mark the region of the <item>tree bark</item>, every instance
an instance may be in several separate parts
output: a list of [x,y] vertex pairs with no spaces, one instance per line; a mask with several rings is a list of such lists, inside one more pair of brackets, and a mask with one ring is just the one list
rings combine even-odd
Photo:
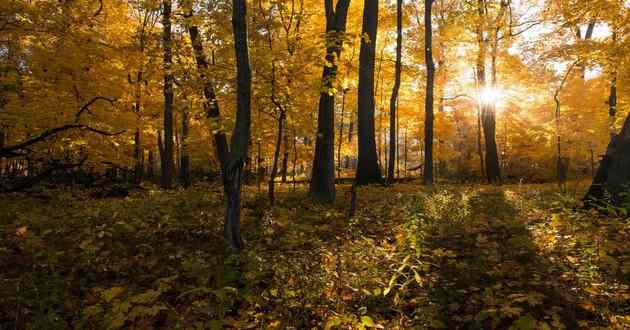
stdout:
[[397,136],[396,125],[398,98],[398,94],[401,82],[401,76],[402,44],[402,10],[403,0],[397,0],[397,29],[396,50],[395,81],[390,100],[390,122],[389,141],[390,141],[388,170],[387,177],[389,183],[393,183],[394,179],[394,164],[396,157],[396,148],[392,147],[397,145]]
[[318,116],[318,124],[314,158],[309,192],[312,199],[323,203],[332,203],[335,198],[334,148],[334,88],[338,67],[336,59],[340,57],[345,33],[348,9],[351,0],[339,0],[333,10],[333,0],[324,0],[326,16],[326,59],[327,65],[324,66],[322,76],[322,89],[320,93]]
[[378,157],[376,149],[375,132],[375,120],[374,81],[375,55],[378,21],[378,0],[364,0],[364,4],[361,45],[359,59],[358,109],[358,161],[355,180],[358,185],[362,185],[374,183],[381,183],[382,179],[378,162]]
[[182,119],[181,143],[180,174],[180,180],[182,184],[186,187],[190,186],[191,181],[190,178],[190,162],[188,141],[189,129],[189,110],[186,106],[182,111],[181,121]]
[[630,201],[628,192],[630,184],[630,114],[626,119],[622,129],[619,134],[612,137],[605,154],[600,163],[592,183],[584,199],[586,207],[605,206],[609,203],[616,206],[626,206]]
[[163,0],[163,45],[164,87],[163,91],[164,97],[164,145],[163,164],[161,180],[161,186],[166,189],[171,188],[172,184],[174,163],[173,144],[173,82],[174,80],[172,70],[172,43],[171,20],[171,10],[172,5],[171,0]]
[[[205,101],[203,104],[206,116],[210,123],[210,127],[212,131],[217,158],[222,168],[227,158],[228,150],[229,150],[226,135],[221,122],[219,106],[211,79],[208,75],[209,65],[203,50],[203,45],[199,34],[199,30],[197,26],[189,25],[188,30],[191,41],[198,71],[203,84],[203,92]],[[192,17],[192,10],[190,10],[187,17]]]
[[426,96],[425,101],[425,151],[424,164],[425,164],[423,180],[425,185],[432,185],[434,180],[433,169],[434,171],[433,160],[433,127],[434,115],[433,110],[434,104],[434,80],[435,70],[432,52],[432,10],[433,0],[425,0],[425,11],[424,15],[425,29],[425,58],[427,70]]
[[240,211],[242,170],[247,156],[247,148],[249,144],[251,125],[251,71],[249,63],[247,39],[247,5],[246,0],[232,0],[232,21],[236,62],[237,80],[237,98],[236,121],[231,140],[229,156],[223,170],[223,180],[226,199],[226,208],[224,226],[224,237],[230,252],[238,254],[241,250],[242,244],[240,233]]
[[281,169],[281,182],[286,184],[287,180],[288,165],[289,159],[289,151],[290,149],[288,137],[289,135],[285,133],[283,136],[283,140],[284,150],[283,159]]

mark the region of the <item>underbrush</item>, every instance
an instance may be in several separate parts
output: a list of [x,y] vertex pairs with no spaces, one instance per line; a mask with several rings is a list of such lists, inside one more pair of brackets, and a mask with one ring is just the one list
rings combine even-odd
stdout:
[[566,329],[581,328],[622,328],[630,326],[629,302],[630,260],[630,225],[621,217],[607,217],[579,210],[579,189],[559,195],[554,185],[477,186],[446,186],[429,190],[414,182],[390,187],[372,186],[359,188],[357,214],[348,220],[349,186],[339,186],[337,202],[331,207],[310,203],[303,187],[279,186],[277,207],[269,208],[264,193],[247,186],[244,193],[243,231],[246,249],[238,258],[225,255],[221,237],[223,206],[221,186],[199,185],[187,190],[164,192],[151,187],[125,198],[94,199],[89,192],[51,191],[46,199],[11,194],[0,207],[0,328],[31,328],[54,329],[79,328],[180,328],[184,329],[259,328],[296,329],[313,328],[356,329],[461,328]]

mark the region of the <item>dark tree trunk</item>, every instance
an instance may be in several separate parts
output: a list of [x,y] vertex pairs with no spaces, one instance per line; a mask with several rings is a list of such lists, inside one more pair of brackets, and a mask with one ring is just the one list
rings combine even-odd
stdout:
[[284,153],[283,158],[281,169],[281,182],[286,184],[287,180],[287,174],[288,168],[289,154],[290,146],[289,145],[288,134],[285,133],[283,136]]
[[[630,114],[625,121],[621,132],[617,135],[613,136],[601,161],[598,168],[592,184],[584,199],[587,207],[592,207],[600,205],[605,206],[607,202],[611,203],[616,206],[626,206],[630,201],[629,195],[630,177]],[[610,200],[606,201],[609,196]]]
[[223,170],[223,180],[226,199],[226,207],[224,227],[224,237],[227,245],[232,253],[240,253],[242,242],[240,234],[240,211],[241,189],[241,179],[243,167],[247,154],[247,148],[249,143],[251,124],[251,71],[249,63],[247,39],[247,5],[246,0],[232,0],[232,21],[236,62],[237,80],[237,100],[236,119],[231,141],[229,156]]
[[190,178],[190,162],[188,141],[189,129],[189,109],[185,107],[182,111],[182,122],[181,141],[180,145],[181,147],[180,170],[180,180],[184,187],[188,187],[191,183]]
[[317,130],[315,152],[312,169],[312,175],[310,185],[310,192],[311,198],[317,201],[328,203],[334,202],[335,196],[334,149],[334,88],[338,66],[336,59],[340,57],[345,32],[348,9],[351,0],[339,0],[333,10],[333,0],[324,0],[326,13],[326,38],[327,42],[326,53],[327,65],[324,66],[322,76],[322,89],[320,94],[318,114],[318,126]]
[[162,137],[162,131],[158,130],[157,140],[159,156],[160,160],[160,174],[161,176],[163,172],[162,168],[165,166],[164,145]]
[[425,102],[425,136],[424,173],[423,178],[424,184],[431,185],[434,179],[433,172],[434,168],[433,163],[433,127],[434,115],[433,111],[434,81],[435,69],[433,60],[432,49],[432,10],[433,0],[425,0],[425,7],[424,17],[425,27],[425,59],[427,70],[426,97]]
[[358,109],[358,161],[355,182],[360,185],[375,183],[381,183],[382,179],[378,162],[378,157],[376,149],[375,132],[375,121],[374,80],[375,58],[375,50],[377,34],[378,18],[378,0],[365,0],[364,4],[361,45],[359,59]]
[[153,150],[149,150],[148,155],[147,174],[147,178],[151,180],[154,178],[155,172],[155,158]]
[[343,141],[344,115],[345,117],[345,100],[347,89],[343,88],[342,92],[341,111],[339,123],[339,133],[337,151],[337,177],[340,178],[341,176],[341,149]]
[[[135,163],[134,176],[134,180],[136,184],[140,184],[143,178],[144,174],[144,166],[142,157],[143,151],[141,144],[141,131],[142,127],[141,110],[142,89],[143,75],[143,70],[138,70],[135,85],[135,92],[134,111],[136,115],[136,131],[134,137],[134,157]],[[143,42],[141,38],[141,51],[143,54],[144,48]]]
[[163,0],[163,50],[164,54],[163,58],[164,72],[164,87],[163,91],[164,97],[164,134],[163,163],[161,181],[162,188],[171,188],[172,184],[174,165],[173,134],[173,89],[172,56],[171,13],[172,0]]
[[497,147],[496,140],[496,107],[492,104],[487,104],[482,107],[482,123],[484,134],[486,149],[486,172],[488,183],[501,183],[501,178]]
[[280,110],[280,115],[278,119],[278,126],[277,137],[274,152],[272,167],[268,184],[268,193],[271,205],[275,205],[275,179],[277,175],[278,167],[278,163],[281,146],[283,138],[285,118],[286,114],[284,110]]
[[[227,158],[228,150],[227,138],[224,131],[221,126],[221,122],[219,105],[215,94],[214,87],[210,78],[207,73],[209,66],[205,56],[201,39],[199,35],[199,30],[197,26],[188,26],[189,35],[193,49],[198,71],[203,84],[203,92],[205,100],[203,106],[210,124],[210,128],[214,137],[214,143],[216,151],[216,156],[222,168]],[[189,11],[188,17],[192,17],[192,11]]]
[[395,80],[390,101],[390,124],[389,139],[390,143],[389,152],[389,159],[387,177],[389,183],[393,183],[394,179],[394,163],[396,158],[396,154],[397,138],[396,122],[397,116],[396,112],[398,103],[398,94],[401,82],[401,71],[402,49],[402,10],[403,0],[397,0],[397,28],[396,51]]
[[143,150],[141,146],[141,132],[139,127],[137,127],[134,136],[134,160],[135,164],[134,173],[134,182],[139,185],[142,181],[144,174],[143,154]]
[[477,132],[476,136],[477,142],[477,150],[480,161],[480,173],[482,178],[485,172],[485,166],[484,155],[482,146],[481,119],[481,109],[479,105],[477,108]]
[[[5,139],[6,141],[6,136],[4,131],[2,130],[0,130],[0,149],[4,148],[6,144]],[[4,169],[5,159],[4,157],[0,156],[0,176],[4,175],[5,173]]]

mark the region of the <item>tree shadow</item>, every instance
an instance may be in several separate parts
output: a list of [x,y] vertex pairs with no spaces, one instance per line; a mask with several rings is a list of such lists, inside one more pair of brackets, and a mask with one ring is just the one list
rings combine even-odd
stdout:
[[[534,329],[546,326],[574,328],[599,324],[596,315],[581,306],[579,288],[563,280],[563,267],[543,253],[535,243],[526,218],[503,188],[487,187],[478,192],[467,202],[471,212],[467,218],[460,221],[452,221],[433,231],[424,241],[428,253],[425,261],[433,266],[422,275],[429,277],[427,305],[433,307],[434,326],[443,326],[447,328],[507,328],[513,325],[532,325]],[[415,313],[424,314],[420,307]]]

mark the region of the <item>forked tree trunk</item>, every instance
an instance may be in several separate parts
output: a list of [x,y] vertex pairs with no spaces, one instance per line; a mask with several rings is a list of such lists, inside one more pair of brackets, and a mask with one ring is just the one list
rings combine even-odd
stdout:
[[312,199],[322,202],[329,203],[333,202],[335,198],[334,148],[334,89],[338,66],[336,59],[340,57],[345,33],[347,16],[350,0],[339,0],[333,9],[333,0],[324,0],[326,17],[326,64],[323,69],[318,114],[318,124],[315,151],[309,192]]
[[226,200],[226,208],[224,226],[224,237],[229,250],[233,253],[240,253],[242,242],[240,234],[240,211],[242,170],[247,156],[247,148],[249,144],[251,124],[251,71],[249,63],[247,39],[247,0],[232,0],[232,21],[236,62],[237,80],[236,120],[231,140],[229,156],[224,166],[223,173],[223,181]]
[[359,59],[358,110],[358,161],[355,180],[357,184],[361,185],[382,182],[381,174],[378,162],[378,157],[376,149],[375,132],[375,118],[374,81],[375,55],[378,21],[378,0],[364,0],[364,6],[361,45]]
[[432,10],[433,0],[425,0],[425,7],[424,19],[425,25],[425,58],[427,69],[426,98],[425,101],[425,136],[424,173],[423,178],[424,184],[431,185],[434,179],[433,172],[434,168],[433,163],[433,127],[434,115],[433,111],[434,81],[435,70],[432,53]]

